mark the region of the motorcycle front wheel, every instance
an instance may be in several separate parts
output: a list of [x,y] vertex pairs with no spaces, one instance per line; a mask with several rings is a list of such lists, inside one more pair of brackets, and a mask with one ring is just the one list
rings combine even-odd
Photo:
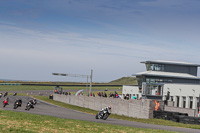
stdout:
[[99,119],[98,112],[95,117],[97,119]]

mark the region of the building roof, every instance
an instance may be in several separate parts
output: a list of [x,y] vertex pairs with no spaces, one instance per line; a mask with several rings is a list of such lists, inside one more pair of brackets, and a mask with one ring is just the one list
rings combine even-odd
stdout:
[[164,64],[168,64],[181,65],[194,66],[200,67],[200,65],[198,64],[189,63],[185,62],[171,61],[158,60],[155,60],[151,61],[144,61],[140,63],[155,63]]
[[200,79],[199,77],[184,73],[177,73],[169,72],[155,71],[144,71],[146,72],[142,72],[134,74],[133,76],[150,76],[165,77],[170,77],[177,78],[192,79]]

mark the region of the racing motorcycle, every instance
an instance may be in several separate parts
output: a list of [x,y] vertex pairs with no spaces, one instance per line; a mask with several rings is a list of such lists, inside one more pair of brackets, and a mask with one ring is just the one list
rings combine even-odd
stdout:
[[108,106],[110,107],[105,107],[107,108],[103,109],[96,114],[96,119],[101,119],[106,120],[109,116],[111,113],[111,106]]
[[34,108],[33,104],[30,102],[28,102],[26,106],[25,110],[29,110],[28,111],[32,108]]
[[16,108],[21,107],[22,103],[22,100],[20,99],[16,101],[15,101],[14,105],[14,109],[18,109]]
[[5,98],[8,94],[8,92],[5,92],[4,96]]
[[6,98],[3,102],[3,106],[4,108],[7,104],[8,106],[8,100],[10,99]]

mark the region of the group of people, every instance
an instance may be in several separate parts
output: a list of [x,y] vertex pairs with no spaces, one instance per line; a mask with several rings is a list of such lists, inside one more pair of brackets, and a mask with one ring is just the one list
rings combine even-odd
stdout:
[[97,92],[97,95],[100,97],[106,97],[107,99],[107,94],[104,92]]
[[130,94],[126,94],[124,97],[125,100],[134,99],[138,99],[135,94],[133,94],[132,98]]
[[[120,98],[120,97],[116,91],[114,93],[110,92],[109,97],[110,98]],[[104,97],[107,98],[108,97],[106,93],[107,92],[99,92],[96,94],[100,97]]]
[[[92,93],[88,93],[88,96],[92,96],[95,97],[95,94],[91,92]],[[83,95],[83,94],[82,93],[82,95]]]

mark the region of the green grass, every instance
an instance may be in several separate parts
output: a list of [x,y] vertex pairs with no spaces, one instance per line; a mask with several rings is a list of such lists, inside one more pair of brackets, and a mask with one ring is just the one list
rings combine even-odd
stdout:
[[136,77],[122,77],[122,78],[114,80],[108,83],[113,84],[118,85],[116,84],[125,85],[137,85],[138,84],[137,81]]
[[[52,90],[53,93],[53,91],[55,86],[31,86],[25,85],[21,85],[19,86],[0,86],[0,91],[24,91],[39,90]],[[83,89],[86,90],[86,88],[87,87],[72,86],[62,86],[62,87],[64,91],[75,89],[75,90],[79,90]],[[105,90],[107,88],[109,90],[117,89],[121,90],[123,88],[121,87],[92,87],[92,90],[95,90],[100,89]],[[89,86],[87,89],[88,90],[89,90]]]
[[[200,125],[187,124],[179,123],[178,123],[171,121],[159,119],[141,119],[129,117],[117,115],[116,114],[112,114],[108,117],[113,118],[124,120],[140,122],[145,123],[161,125],[169,126],[180,127],[187,128],[200,129]],[[71,109],[76,110],[87,113],[92,114],[96,114],[97,112],[97,111],[90,109],[81,107],[68,104],[61,102],[56,101],[49,99],[47,98],[49,97],[41,96],[32,96],[36,98],[50,103],[53,104],[63,107]]]
[[87,132],[94,133],[131,133],[135,132],[144,133],[174,133],[170,131],[160,130],[151,129],[135,128],[131,127],[114,125],[97,123],[85,121],[77,120],[65,119],[48,116],[46,116],[31,114],[19,112],[8,111],[0,110],[0,132],[7,133],[56,133],[54,132],[61,133],[89,133]]

